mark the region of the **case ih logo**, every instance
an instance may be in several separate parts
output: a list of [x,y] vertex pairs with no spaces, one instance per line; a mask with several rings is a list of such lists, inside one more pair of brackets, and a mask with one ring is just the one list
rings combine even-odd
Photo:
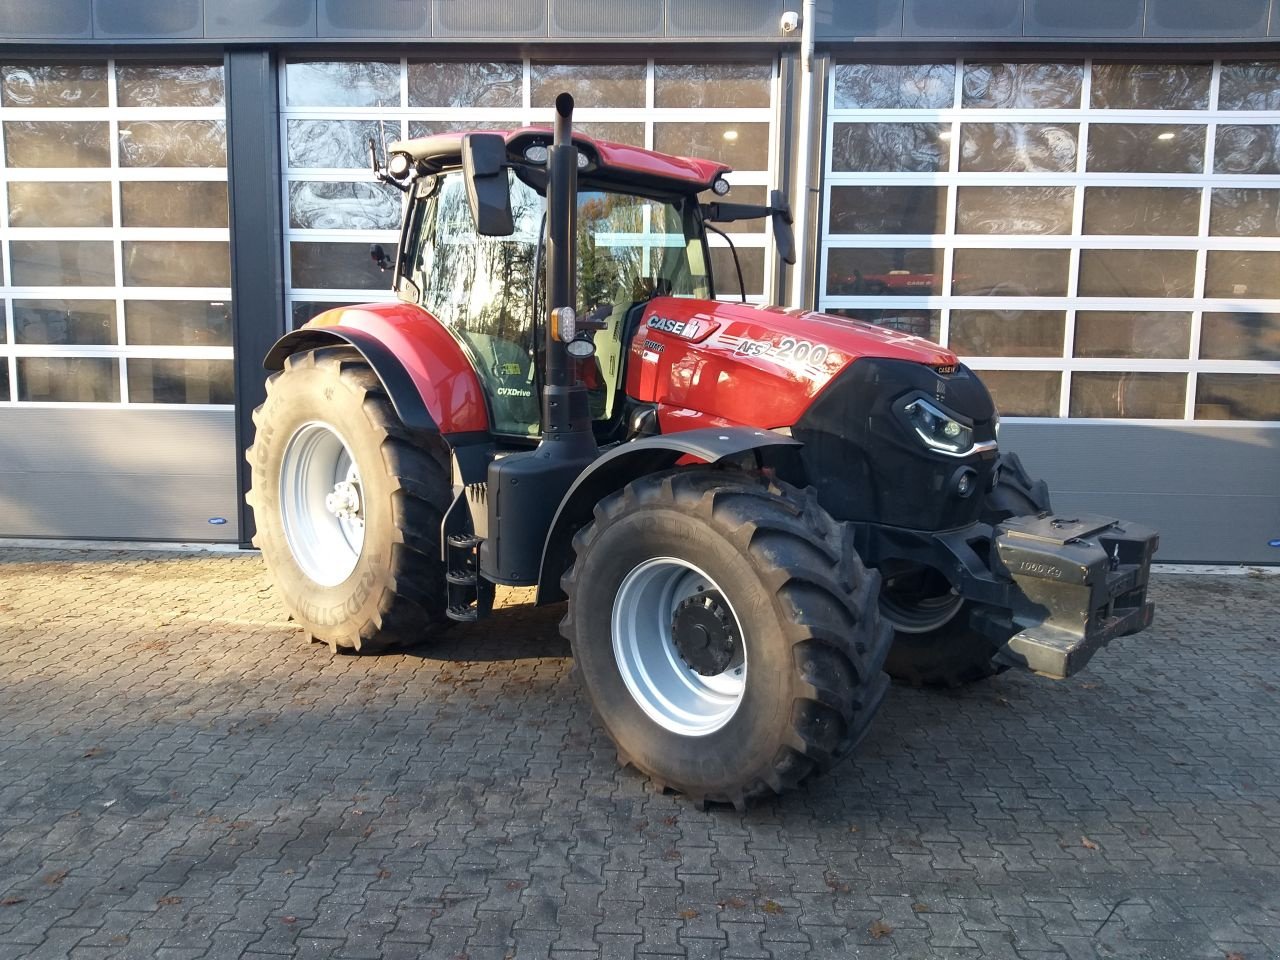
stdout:
[[647,322],[648,327],[654,330],[665,332],[691,341],[701,339],[719,325],[713,321],[695,318],[687,320],[677,320],[654,315],[649,318]]

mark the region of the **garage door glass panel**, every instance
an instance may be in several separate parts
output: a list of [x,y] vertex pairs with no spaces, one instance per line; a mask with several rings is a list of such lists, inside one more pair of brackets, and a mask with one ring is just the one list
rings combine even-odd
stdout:
[[117,403],[120,399],[119,359],[103,357],[18,357],[16,361],[17,373],[18,400],[27,402],[86,403]]
[[833,169],[839,171],[883,171],[930,172],[950,169],[950,127],[937,123],[864,123],[860,124],[837,124],[834,129],[831,161]]
[[829,251],[828,282],[830,291],[860,296],[915,296],[941,294],[943,250],[923,248],[840,248]]
[[13,285],[20,287],[96,286],[112,286],[115,281],[112,244],[108,241],[40,241],[12,240],[9,245]]
[[737,170],[755,170],[767,168],[769,163],[769,125],[765,123],[677,123],[654,123],[654,149],[660,152],[684,156],[691,156],[727,164]]
[[1267,237],[1280,236],[1280,189],[1216,188],[1212,192],[1212,203],[1209,231],[1212,236]]
[[126,340],[131,345],[167,345],[211,347],[231,347],[232,341],[229,303],[223,301],[125,300],[124,305],[126,325]]
[[[1005,235],[1031,235],[1067,234],[1071,232],[1075,189],[1068,187],[1053,186],[1037,187],[999,187],[967,186],[956,189],[956,233]],[[944,232],[942,227],[933,232]]]
[[79,108],[108,106],[107,70],[104,63],[31,63],[27,64],[9,64],[0,66],[0,105],[7,107],[70,107]]
[[1202,191],[1198,189],[1174,188],[1117,187],[1087,187],[1084,192],[1084,208],[1083,231],[1088,234],[1155,236],[1194,236],[1198,231],[1201,212]]
[[968,63],[964,65],[962,96],[962,106],[968,108],[1075,108],[1080,106],[1083,72],[1081,64],[1045,63]]
[[3,124],[6,165],[12,168],[103,167],[111,166],[111,155],[108,124],[104,122],[47,120],[41,121],[5,120]]
[[625,123],[602,121],[588,121],[574,124],[574,130],[586,136],[609,141],[644,147],[646,140],[645,123]]
[[836,64],[833,74],[834,106],[839,109],[938,109],[953,106],[956,69],[955,63],[935,64],[878,64]]
[[1186,374],[1118,372],[1076,372],[1072,376],[1070,416],[1081,418],[1180,419],[1184,416],[1186,381]]
[[1196,399],[1196,415],[1198,419],[1254,420],[1280,421],[1280,376],[1259,374],[1201,373],[1198,379]]
[[1246,312],[1204,313],[1200,344],[1200,358],[1230,360],[1252,360],[1280,362],[1280,313]]
[[116,303],[111,300],[13,300],[14,342],[21,344],[108,345],[117,343]]
[[220,181],[153,181],[125,182],[120,185],[122,225],[127,227],[224,228],[228,226],[228,203],[226,182]]
[[136,402],[172,404],[230,404],[234,402],[233,363],[229,360],[135,358],[128,361],[131,398]]
[[112,223],[111,184],[103,182],[29,182],[13,181],[8,184],[8,214],[10,226],[39,228],[56,227],[110,227]]
[[569,92],[574,98],[576,108],[617,107],[645,107],[646,66],[638,63],[586,64],[558,64],[532,63],[531,68],[531,103],[533,107],[548,108],[554,106],[555,99],[561,92]]
[[1280,300],[1280,251],[1231,251],[1211,250],[1208,254],[1208,262],[1206,280],[1206,295],[1210,297]]
[[522,105],[523,65],[518,62],[484,62],[446,63],[409,61],[407,68],[408,78],[408,106],[413,107],[463,107],[518,108]]
[[1096,63],[1092,66],[1091,101],[1094,108],[1137,110],[1169,109],[1174,110],[1203,110],[1208,108],[1211,82],[1211,66],[1206,64]]
[[933,187],[863,186],[838,186],[831,189],[830,232],[835,233],[866,234],[935,234],[946,228],[946,189]]
[[1219,99],[1219,108],[1223,110],[1242,111],[1246,110],[1267,111],[1280,111],[1280,63],[1254,61],[1250,62],[1224,62],[1221,67]]
[[1215,172],[1227,174],[1268,175],[1280,174],[1280,125],[1228,125],[1219,125],[1217,130],[1215,160]]
[[940,311],[899,309],[830,308],[825,312],[920,337],[935,342],[939,341],[940,327]]
[[295,61],[285,64],[287,106],[339,106],[343,107],[380,106],[398,106],[400,98],[400,64],[395,62],[350,60],[352,61]]
[[222,66],[214,64],[184,64],[116,63],[116,87],[118,103],[120,107],[221,107],[224,102],[224,87]]
[[122,245],[124,282],[126,286],[163,286],[224,288],[229,286],[230,274],[228,243],[220,241],[125,241]]
[[968,356],[1058,357],[1063,356],[1065,321],[1065,313],[1060,311],[987,310],[983,311],[959,310],[951,313],[951,348]]
[[960,169],[967,172],[1062,172],[1075,170],[1078,139],[1078,126],[1074,124],[1022,123],[967,123],[962,129]]
[[1005,417],[1057,417],[1060,404],[1061,386],[1061,374],[1047,371],[1018,371],[993,369],[980,371],[981,378],[991,394],[997,408]]
[[374,182],[328,181],[290,181],[289,186],[289,226],[304,229],[343,229],[398,230],[402,211],[401,193],[391,186]]
[[[291,245],[291,267],[294,287],[321,288],[329,287],[372,290],[385,289],[389,284],[390,274],[380,270],[370,257],[368,243],[353,243],[295,242]],[[389,257],[396,257],[396,244],[383,245]]]
[[768,64],[659,64],[654,66],[655,86],[655,106],[659,108],[768,108],[771,104],[772,65]]
[[952,290],[954,294],[968,296],[1036,297],[1060,297],[1066,295],[1069,279],[1070,254],[1068,250],[1023,249],[1022,250],[982,249],[959,249],[955,251]]
[[1175,359],[1188,358],[1192,317],[1190,313],[1098,311],[1079,311],[1076,315],[1074,355],[1078,357]]
[[1196,253],[1189,250],[1088,249],[1080,252],[1079,294],[1083,297],[1132,298],[1187,298],[1193,295],[1195,281]]
[[347,168],[367,170],[370,163],[368,145],[370,138],[379,144],[385,131],[390,141],[398,138],[398,123],[380,123],[376,120],[291,119],[286,122],[285,133],[288,166],[302,168]]
[[119,154],[121,166],[144,167],[226,167],[226,138],[224,121],[191,120],[169,121],[126,121],[119,124]]

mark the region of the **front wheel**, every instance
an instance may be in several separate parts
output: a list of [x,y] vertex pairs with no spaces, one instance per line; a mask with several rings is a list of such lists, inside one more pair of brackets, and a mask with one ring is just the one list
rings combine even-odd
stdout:
[[562,582],[570,602],[562,627],[591,700],[621,757],[657,782],[702,801],[744,804],[753,797],[781,793],[844,757],[866,732],[888,684],[881,667],[891,638],[875,607],[879,578],[861,564],[846,533],[809,496],[742,473],[692,467],[642,478],[598,504],[593,521],[575,537],[576,560]]

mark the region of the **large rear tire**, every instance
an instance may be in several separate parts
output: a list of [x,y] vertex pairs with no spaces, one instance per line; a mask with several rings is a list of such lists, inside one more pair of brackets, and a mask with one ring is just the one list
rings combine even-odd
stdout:
[[881,667],[892,636],[877,611],[878,576],[861,564],[844,527],[833,522],[812,496],[741,473],[689,467],[641,478],[597,504],[594,520],[575,537],[576,561],[561,581],[570,602],[560,628],[571,644],[577,668],[593,705],[618,748],[619,757],[664,786],[680,791],[700,802],[728,802],[742,808],[751,798],[783,793],[847,755],[866,732],[888,685]]
[[[890,568],[882,570],[881,612],[894,627],[894,641],[884,668],[897,681],[917,687],[956,687],[985,679],[1008,668],[991,662],[1001,643],[969,627],[972,604],[955,596],[945,578],[934,569]],[[1031,478],[1015,453],[1000,455],[996,486],[987,494],[980,516],[982,522],[994,525],[1012,517],[1051,511],[1048,484]]]
[[249,497],[258,530],[254,540],[290,613],[311,639],[328,643],[336,651],[377,652],[422,641],[446,626],[446,590],[439,538],[442,514],[449,504],[450,489],[444,455],[401,423],[376,375],[356,352],[346,348],[326,347],[294,353],[267,382],[268,399],[253,413],[257,436],[246,456],[253,470]]

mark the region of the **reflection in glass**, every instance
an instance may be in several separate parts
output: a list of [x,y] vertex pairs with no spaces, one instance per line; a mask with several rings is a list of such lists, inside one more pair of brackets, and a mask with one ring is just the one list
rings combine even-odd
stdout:
[[844,234],[939,234],[945,232],[946,216],[946,188],[927,186],[852,186],[834,185],[830,193],[830,232]]
[[1209,232],[1213,236],[1232,236],[1249,237],[1280,236],[1280,189],[1250,188],[1214,188],[1212,192]]
[[122,167],[221,167],[226,166],[226,138],[225,121],[178,120],[174,121],[120,121],[119,126],[119,162]]
[[1187,313],[1099,311],[1078,311],[1076,317],[1074,355],[1078,357],[1103,358],[1187,358],[1189,354],[1191,316]]
[[1204,64],[1094,63],[1091,85],[1091,104],[1097,108],[1144,110],[1155,109],[1197,110],[1208,108],[1212,65]]
[[8,186],[8,201],[9,225],[13,227],[108,227],[112,226],[111,185],[106,182],[78,181],[72,180],[59,182],[11,182]]
[[412,62],[408,63],[408,106],[413,107],[473,107],[494,108],[509,107],[518,108],[522,105],[523,67],[519,62]]
[[870,248],[832,248],[828,254],[827,294],[832,295],[865,296],[928,296],[941,294],[943,250],[927,248],[874,249]]
[[960,170],[968,172],[1066,172],[1076,170],[1078,124],[1018,123],[965,123],[962,127]]
[[934,109],[952,107],[954,102],[955,64],[875,64],[839,64],[834,67],[835,109]]
[[124,181],[120,184],[122,225],[128,227],[191,227],[212,228],[228,226],[228,211],[227,188],[225,181]]
[[1055,371],[1022,371],[982,370],[976,372],[992,396],[995,405],[1002,417],[1058,417],[1062,374]]
[[1280,361],[1280,314],[1256,312],[1207,312],[1203,314],[1199,356],[1203,359]]
[[1203,169],[1205,145],[1205,127],[1200,125],[1103,123],[1094,123],[1090,125],[1087,161],[1087,169],[1092,172],[1200,173]]
[[17,361],[17,374],[18,400],[30,402],[119,402],[119,361],[111,358],[63,357],[19,357]]
[[116,308],[113,300],[15,300],[13,304],[14,342],[22,344],[100,345],[109,345],[117,343]]
[[1087,234],[1165,236],[1181,235],[1192,236],[1198,234],[1202,191],[1198,188],[1128,187],[1101,186],[1086,188],[1082,230]]
[[769,166],[769,123],[662,123],[654,123],[654,147],[655,151],[682,156],[689,156],[724,163],[738,171],[767,170]]
[[1182,419],[1185,412],[1186,375],[1181,373],[1077,372],[1072,375],[1069,416],[1080,418]]
[[1210,250],[1207,254],[1205,296],[1223,298],[1280,299],[1280,251],[1228,251]]
[[1081,64],[1046,63],[965,63],[964,68],[962,106],[969,108],[1080,108],[1083,68]]
[[659,108],[669,107],[684,108],[742,108],[769,107],[773,67],[772,63],[744,64],[702,63],[684,64],[660,64],[655,64],[655,106]]
[[[374,120],[333,120],[289,119],[286,123],[286,145],[288,166],[298,168],[347,168],[368,169],[370,162],[368,143],[371,138],[380,145],[384,131],[388,142],[399,139],[399,121],[382,124]],[[411,126],[410,137],[422,135],[414,133]]]
[[574,122],[574,132],[596,139],[645,147],[645,125],[641,123],[597,121],[587,121],[580,123]]
[[1025,311],[1015,310],[953,310],[950,317],[949,348],[962,356],[1059,357],[1063,356],[1065,313],[1061,311]]
[[109,128],[107,122],[55,121],[4,121],[3,126],[4,132],[6,165],[10,167],[34,168],[39,167],[110,167]]
[[1280,125],[1240,125],[1222,124],[1217,127],[1214,169],[1216,173],[1270,175],[1280,174]]
[[349,301],[300,301],[292,301],[291,308],[291,315],[292,329],[299,328],[315,317],[328,310],[350,305]]
[[[738,300],[741,293],[732,253],[727,247],[713,246],[710,250],[712,277],[717,298],[723,300]],[[761,295],[764,291],[764,249],[738,246],[737,251],[738,260],[741,267],[746,296]]]
[[1235,62],[1225,61],[1220,66],[1220,83],[1218,107],[1223,110],[1260,110],[1275,111],[1280,110],[1280,62],[1272,61]]
[[[390,288],[391,273],[381,271],[371,260],[368,243],[339,242],[335,243],[294,241],[290,245],[291,276],[293,288],[386,290]],[[398,255],[394,244],[383,243],[386,253],[393,259]]]
[[[420,138],[437,134],[456,131],[459,127],[458,121],[444,120],[425,121],[421,120],[409,120],[408,135],[410,139]],[[469,131],[510,131],[522,126],[517,120],[499,120],[495,121],[479,120],[466,120],[465,129]],[[364,165],[368,165],[367,146],[366,141]],[[388,124],[387,129],[390,135],[394,125]],[[579,125],[575,122],[574,127],[576,131]]]
[[288,106],[400,106],[400,64],[396,62],[358,61],[303,61],[286,63],[286,102]]
[[402,213],[401,193],[392,186],[374,182],[291,181],[289,185],[289,214],[291,227],[303,229],[337,229],[398,230]]
[[12,281],[15,286],[112,286],[115,282],[114,261],[111,241],[40,241],[10,240],[10,254],[12,269]]
[[831,153],[833,171],[879,171],[932,172],[949,170],[951,124],[929,123],[835,123]]
[[105,64],[99,63],[76,64],[19,63],[0,66],[0,103],[7,107],[108,107],[108,96]]
[[937,343],[940,336],[940,311],[934,310],[839,308],[829,308],[824,312],[895,330],[916,336]]
[[957,194],[956,232],[969,234],[1026,235],[1070,234],[1072,226],[1074,188],[1062,186],[1024,187],[1003,186],[999,187],[961,186]]
[[223,241],[126,241],[122,242],[124,282],[126,286],[169,286],[226,287],[230,285],[228,243]]
[[[763,205],[767,203],[767,188],[761,185],[733,185],[728,195],[722,198],[707,190],[697,196],[700,203],[713,203],[723,199],[729,202],[756,205]],[[723,232],[732,234],[743,233],[761,233],[764,229],[764,220],[744,220],[730,222],[716,223],[715,226]]]
[[126,342],[131,345],[228,346],[232,344],[231,334],[230,303],[221,301],[127,300],[125,304]]
[[1085,297],[1189,297],[1193,295],[1196,253],[1191,250],[1105,250],[1087,249],[1080,252],[1079,295]]
[[1070,251],[1051,249],[980,249],[955,249],[951,292],[956,295],[975,296],[1066,296]]
[[1199,373],[1197,380],[1195,419],[1232,420],[1257,420],[1280,421],[1280,374]]
[[645,107],[646,64],[642,63],[584,64],[556,64],[534,63],[531,67],[531,105],[535,108],[554,106],[555,99],[561,92],[569,92],[574,98],[576,108],[613,107]]
[[223,72],[221,64],[161,64],[146,63],[126,64],[117,63],[116,68],[117,101],[120,107],[209,107],[222,105],[224,96]]
[[219,404],[230,405],[234,403],[233,364],[232,360],[186,359],[154,359],[130,358],[126,361],[130,403],[205,404]]

